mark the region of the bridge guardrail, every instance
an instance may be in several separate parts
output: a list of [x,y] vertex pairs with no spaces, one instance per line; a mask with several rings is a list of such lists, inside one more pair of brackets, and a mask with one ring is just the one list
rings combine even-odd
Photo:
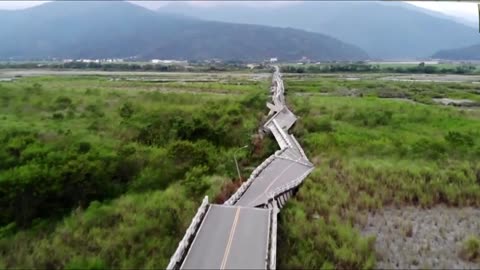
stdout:
[[278,208],[275,204],[271,212],[270,240],[269,243],[269,256],[268,269],[276,269],[276,257],[277,237],[277,220],[278,212],[279,212]]
[[276,157],[285,151],[285,149],[281,150],[279,150],[275,152],[275,153],[265,160],[257,167],[254,170],[249,177],[247,181],[243,183],[240,187],[228,200],[224,202],[224,205],[234,205],[246,191],[256,177],[272,162],[273,162]]
[[202,221],[208,209],[208,196],[205,196],[202,202],[184,236],[180,242],[175,252],[171,258],[169,263],[166,269],[170,270],[171,269],[179,269],[182,262],[189,247],[191,243],[191,238],[195,236],[198,228]]
[[306,155],[303,149],[300,145],[298,141],[294,135],[292,133],[290,136],[292,139],[297,148],[300,152],[304,159],[308,161],[309,163],[310,161]]
[[[308,168],[306,172],[292,181],[268,193],[268,198],[265,203],[256,207],[262,207],[271,208],[269,221],[267,254],[265,260],[265,267],[269,269],[276,269],[277,226],[279,210],[294,193],[296,188],[301,185],[304,180],[314,169],[313,165],[308,159],[303,149],[295,137],[288,133],[288,129],[296,122],[296,117],[292,119],[284,118],[282,123],[286,121],[288,124],[284,125],[285,130],[280,126],[276,119],[278,117],[287,117],[280,114],[286,109],[292,115],[285,104],[284,93],[284,87],[278,67],[275,67],[275,73],[273,74],[271,92],[274,105],[266,104],[271,110],[269,115],[274,115],[263,125],[264,129],[273,133],[281,149],[270,156],[254,169],[250,176],[228,200],[224,202],[224,205],[233,205],[237,203],[256,178],[277,158],[284,159],[304,165]],[[180,268],[187,254],[191,244],[197,233],[201,223],[202,223],[209,208],[208,197],[206,196],[202,202],[184,236],[170,260],[167,269],[176,269]],[[294,159],[286,154],[282,156],[283,153],[290,149],[295,152],[294,157],[299,159]]]
[[292,148],[293,147],[287,137],[289,135],[286,135],[282,128],[278,125],[278,123],[275,119],[272,121],[274,125],[279,132],[283,139],[286,143],[288,147]]
[[269,193],[269,200],[273,200],[278,196],[295,188],[302,184],[303,180],[313,171],[314,167],[311,167],[310,169],[300,176],[294,180],[287,184],[283,186],[276,189]]
[[[281,150],[272,155],[255,169],[250,176],[247,181],[243,183],[241,187],[223,204],[228,205],[232,205],[236,203],[250,186],[256,177],[276,158],[280,158],[299,163],[308,167],[312,167],[308,172],[291,182],[285,186],[273,191],[272,200],[279,193],[283,193],[300,185],[313,168],[313,164],[307,158],[304,151],[294,136],[290,134],[288,134],[281,128],[276,119],[281,113],[281,112],[286,106],[282,98],[283,96],[284,88],[278,68],[276,66],[272,79],[272,84],[271,91],[273,92],[272,96],[272,100],[275,106],[277,106],[281,109],[275,112],[273,116],[264,124],[264,128],[268,130],[274,134],[281,149]],[[294,148],[298,149],[303,160],[295,160],[285,157],[279,155],[290,148]]]

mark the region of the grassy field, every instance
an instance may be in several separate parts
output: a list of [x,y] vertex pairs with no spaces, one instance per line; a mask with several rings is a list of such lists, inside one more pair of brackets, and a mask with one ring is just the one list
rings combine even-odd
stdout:
[[[406,99],[426,104],[433,104],[433,98],[469,99],[473,101],[480,102],[480,85],[469,82],[425,82],[384,80],[384,76],[369,76],[363,77],[362,75],[352,74],[350,78],[354,79],[329,75],[324,76],[314,75],[307,76],[291,75],[287,75],[285,87],[293,94],[303,93],[321,95],[346,96],[381,97],[382,98],[399,98]],[[470,76],[462,76],[467,78]],[[390,79],[395,79],[395,76]]]
[[[244,176],[277,148],[271,137],[260,140],[254,136],[266,113],[265,104],[270,83],[268,74],[207,73],[129,74],[111,73],[111,75],[47,75],[19,78],[12,82],[0,82],[0,204],[0,268],[100,269],[105,268],[165,268],[204,194],[219,204],[241,184],[234,176],[233,151],[246,144],[250,145],[249,151],[238,151]],[[480,206],[480,110],[474,107],[467,109],[435,105],[432,99],[443,97],[468,99],[479,102],[479,86],[471,83],[427,82],[396,82],[382,80],[377,74],[353,74],[354,80],[333,74],[285,74],[287,102],[299,117],[294,132],[316,168],[295,197],[290,200],[280,214],[278,268],[373,268],[376,262],[375,238],[361,236],[360,227],[367,222],[367,214],[388,206],[429,208],[440,204],[452,207]],[[477,234],[462,246],[462,257],[478,260]]]
[[[413,206],[427,208],[440,204],[455,207],[469,206],[480,207],[480,110],[462,110],[430,104],[431,97],[467,98],[478,101],[480,96],[476,87],[470,84],[416,83],[389,82],[370,80],[349,81],[323,77],[302,79],[291,77],[286,79],[287,99],[299,118],[294,131],[316,168],[297,194],[280,215],[279,268],[320,268],[361,269],[374,267],[376,257],[374,247],[375,239],[362,237],[358,227],[366,223],[367,213],[388,206]],[[391,97],[409,98],[418,102],[382,98],[386,93]],[[354,89],[355,95],[347,94]]]
[[[389,68],[387,67],[394,68],[405,68],[418,66],[418,64],[408,63],[398,63],[400,64],[392,63],[378,63],[378,65],[382,68]],[[426,66],[430,66],[435,67],[439,69],[454,69],[458,67],[462,66],[462,64],[450,63],[427,63]],[[474,72],[479,74],[480,70],[480,64],[471,64],[476,68]]]
[[328,63],[304,64],[300,63],[294,64],[285,64],[281,65],[282,72],[301,73],[322,73],[326,74],[333,73],[357,72],[368,73],[388,73],[419,74],[479,74],[480,66],[478,63],[465,64],[467,63],[439,63],[419,62],[412,61],[403,63],[373,62]]
[[146,79],[141,75],[121,77],[101,76],[45,76],[21,78],[13,82],[0,83],[0,193],[0,268],[82,268],[164,268],[191,220],[203,196],[209,194],[211,201],[221,202],[238,186],[232,152],[247,143],[250,149],[237,152],[242,168],[248,168],[257,164],[272,152],[274,145],[270,140],[258,141],[252,137],[264,115],[265,103],[268,93],[268,75],[261,78],[235,74],[213,75],[208,74],[159,76],[151,76]]

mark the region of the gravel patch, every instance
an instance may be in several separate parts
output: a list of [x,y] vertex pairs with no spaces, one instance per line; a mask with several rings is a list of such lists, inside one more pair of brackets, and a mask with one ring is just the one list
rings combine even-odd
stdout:
[[463,261],[459,256],[462,242],[470,235],[480,235],[480,209],[470,208],[450,208],[439,206],[431,209],[423,209],[408,207],[400,209],[386,208],[374,214],[369,214],[367,222],[362,230],[362,234],[376,237],[375,247],[377,255],[377,269],[480,269],[480,264]]
[[417,82],[445,82],[449,83],[458,82],[458,83],[465,82],[469,82],[471,83],[480,81],[480,75],[468,75],[446,74],[409,74],[407,75],[397,75],[387,76],[380,79],[385,80],[396,81]]
[[460,99],[440,98],[434,98],[433,101],[439,104],[447,106],[449,105],[465,107],[471,107],[480,106],[480,103],[467,99]]

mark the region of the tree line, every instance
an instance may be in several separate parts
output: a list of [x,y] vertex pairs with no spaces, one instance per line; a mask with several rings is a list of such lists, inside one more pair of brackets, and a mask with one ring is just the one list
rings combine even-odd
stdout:
[[299,66],[289,65],[281,67],[281,71],[287,73],[325,73],[348,72],[371,73],[414,73],[437,74],[471,74],[475,72],[477,66],[465,64],[456,66],[441,66],[427,65],[423,62],[415,66],[389,66],[383,67],[380,65],[375,65],[363,63],[341,64],[308,65],[304,66]]

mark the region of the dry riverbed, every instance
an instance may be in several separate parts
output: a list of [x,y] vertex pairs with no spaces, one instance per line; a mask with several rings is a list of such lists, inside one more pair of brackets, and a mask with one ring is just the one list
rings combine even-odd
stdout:
[[377,254],[377,269],[479,269],[480,265],[462,260],[459,255],[462,242],[471,235],[480,236],[480,209],[470,208],[450,208],[439,206],[431,209],[421,209],[410,207],[399,209],[387,208],[373,214],[369,214],[367,222],[362,230],[362,234],[376,237],[375,247]]
[[446,74],[408,74],[406,75],[397,75],[387,76],[379,79],[384,80],[396,81],[419,82],[448,82],[446,83],[459,82],[457,83],[465,82],[478,83],[480,80],[480,75],[468,75]]

